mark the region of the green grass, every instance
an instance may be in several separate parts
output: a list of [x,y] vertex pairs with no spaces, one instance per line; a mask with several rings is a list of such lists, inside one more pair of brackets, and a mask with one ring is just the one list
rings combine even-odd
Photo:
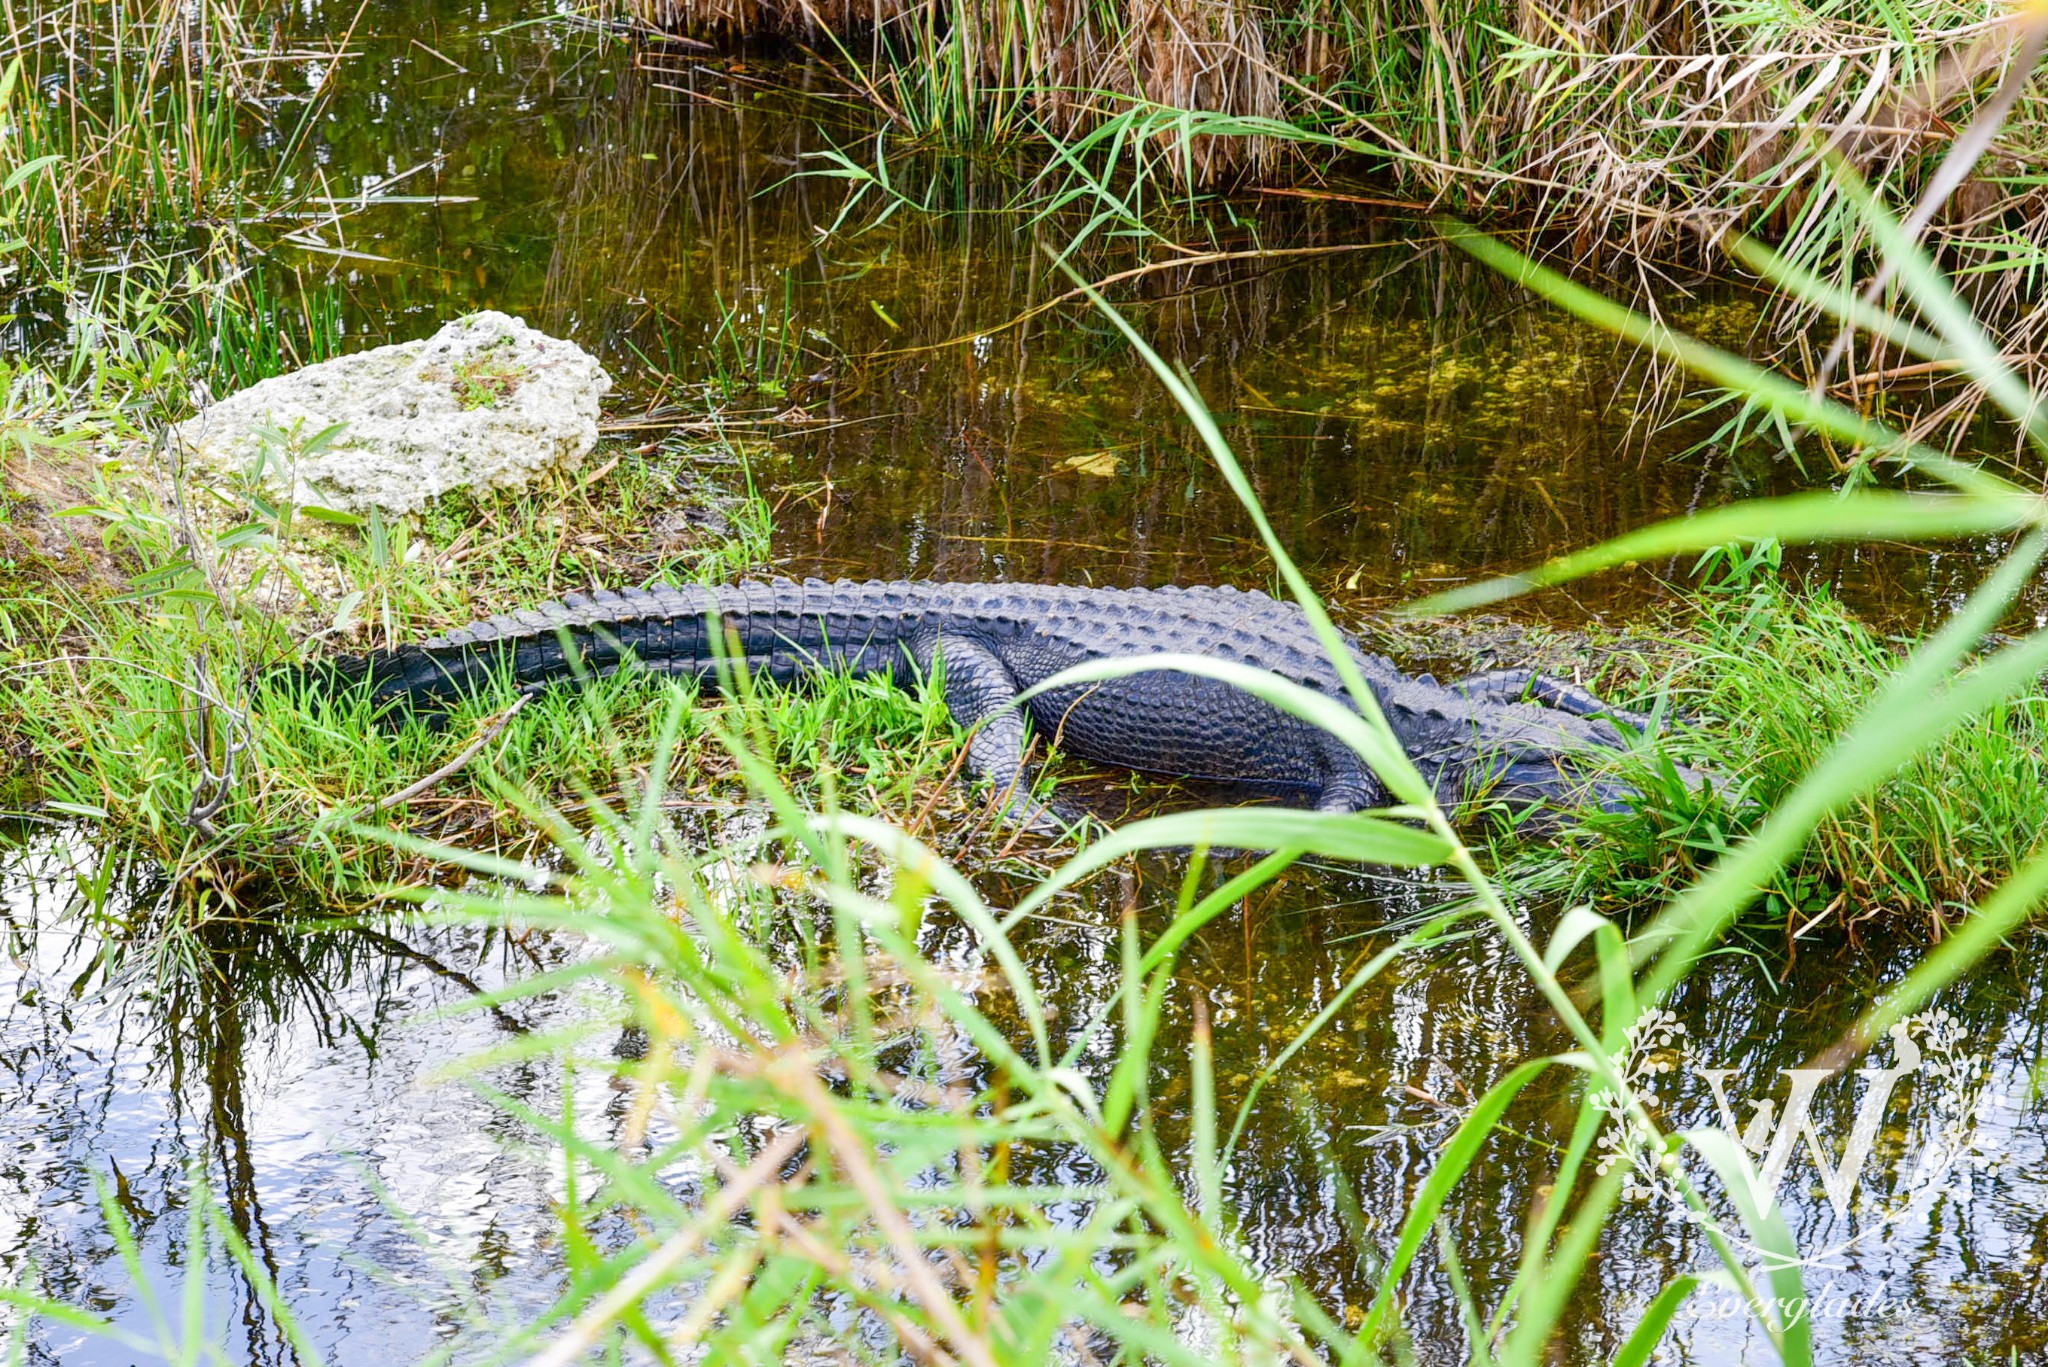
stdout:
[[[1620,761],[1619,771],[1651,796],[1639,812],[1628,816],[1594,815],[1535,845],[1511,840],[1499,847],[1503,878],[1523,893],[1619,908],[1654,905],[1702,873],[1779,806],[1870,704],[1912,643],[1876,634],[1821,586],[1798,588],[1768,568],[1710,586],[1695,599],[1657,652],[1649,699],[1686,718],[1661,747],[1710,778],[1705,792],[1693,791],[1659,766],[1658,748]],[[1995,699],[1966,724],[1909,758],[1857,800],[1821,820],[1798,855],[1763,884],[1746,918],[1753,932],[1775,927],[1786,937],[1835,938],[1872,921],[1890,931],[1913,925],[1937,940],[2048,835],[2048,768],[2041,751],[2048,734],[2048,697],[2032,694]]]
[[[570,929],[596,946],[544,981],[510,987],[500,1003],[541,991],[577,991],[593,1008],[585,1028],[509,1039],[502,1051],[450,1064],[488,1095],[491,1067],[546,1056],[576,1076],[618,1077],[624,1144],[593,1138],[587,1116],[507,1104],[510,1118],[571,1160],[558,1206],[564,1283],[558,1300],[516,1326],[480,1320],[431,1360],[576,1362],[592,1347],[626,1344],[660,1358],[696,1349],[716,1362],[776,1364],[797,1348],[836,1343],[856,1361],[896,1361],[899,1344],[932,1344],[961,1362],[1043,1363],[1078,1335],[1137,1354],[1199,1335],[1203,1361],[1265,1361],[1350,1337],[1267,1280],[1232,1238],[1221,1154],[1234,1117],[1218,1107],[1205,1029],[1197,1029],[1191,1069],[1194,1179],[1185,1178],[1182,1142],[1163,1133],[1148,1090],[1182,1065],[1151,1053],[1169,961],[1141,967],[1148,944],[1127,945],[1121,1002],[1053,1034],[988,907],[958,873],[893,828],[852,818],[814,818],[739,733],[725,735],[776,823],[707,848],[673,820],[662,780],[688,747],[692,708],[672,697],[645,750],[647,783],[630,802],[575,814],[529,799],[527,821],[553,835],[559,855],[528,867],[472,851],[421,850],[469,866],[476,881],[431,895],[438,917]],[[206,1361],[204,1324],[190,1321],[125,1341],[138,1355]],[[239,1257],[271,1320],[292,1333],[291,1295]],[[690,1285],[684,1324],[652,1328],[642,1301]],[[1083,1081],[1076,1062],[1115,1041],[1123,1062],[1105,1085]],[[3,1287],[0,1297],[92,1330],[97,1317]],[[196,1192],[193,1250],[232,1236]],[[644,1056],[623,1062],[610,1047],[623,1023],[645,1032]],[[984,952],[937,961],[918,948],[924,936],[963,942]],[[687,1197],[670,1180],[679,1164],[704,1164]],[[110,1202],[106,1215],[117,1244],[131,1237],[124,1212]],[[956,1064],[968,1050],[988,1062],[963,1079]],[[1201,898],[1178,918],[1183,926],[1214,911]]]
[[[347,912],[373,903],[387,883],[434,882],[432,865],[392,848],[381,831],[414,832],[502,858],[535,858],[560,832],[532,825],[528,804],[547,800],[573,823],[587,821],[648,781],[646,756],[661,717],[679,709],[664,817],[715,842],[755,804],[720,735],[739,731],[778,772],[803,775],[803,800],[873,813],[955,851],[991,835],[994,810],[946,781],[959,764],[959,738],[936,689],[905,691],[878,681],[833,675],[802,688],[747,687],[738,698],[699,697],[695,686],[629,672],[551,690],[520,706],[511,688],[430,713],[373,709],[362,696],[306,692],[280,672],[231,670],[237,642],[217,618],[151,613],[142,604],[69,599],[28,617],[19,598],[7,609],[7,686],[0,690],[0,727],[7,753],[23,757],[0,798],[12,811],[87,823],[107,842],[158,863],[171,891],[148,924],[101,924],[111,962],[148,961],[152,974],[205,971],[201,934],[215,918],[270,918],[281,903],[302,916]],[[463,767],[418,792],[420,782],[468,754]]]
[[517,362],[490,349],[470,354],[456,367],[453,382],[458,401],[465,410],[495,408],[515,394],[526,373]]
[[[291,190],[290,167],[320,110],[324,85],[306,92],[302,78],[307,51],[293,47],[275,10],[237,0],[0,0],[6,55],[0,62],[0,225],[5,247],[30,259],[44,276],[66,276],[111,234],[142,231],[161,240],[213,218],[258,220],[287,211],[318,188],[304,178]],[[273,128],[283,154],[259,159],[253,129]]]
[[[324,521],[228,488],[217,495],[248,504],[188,554],[174,512],[155,501],[160,487],[140,473],[96,472],[95,498],[73,511],[99,526],[132,590],[45,583],[0,603],[8,686],[0,692],[0,731],[9,752],[36,758],[12,777],[12,804],[88,817],[177,871],[266,875],[325,889],[342,903],[363,897],[371,879],[390,874],[346,828],[348,815],[406,788],[459,753],[513,696],[481,697],[440,716],[375,715],[360,698],[294,697],[272,671],[300,654],[289,623],[317,628],[325,650],[407,641],[572,589],[666,578],[729,579],[761,556],[766,513],[755,498],[732,503],[728,530],[681,547],[648,544],[651,524],[684,516],[677,488],[707,453],[687,444],[646,456],[600,451],[612,470],[601,483],[559,471],[519,494],[453,495],[414,517]],[[618,789],[623,754],[647,740],[651,718],[674,687],[623,675],[548,694],[510,720],[473,764],[390,817],[442,832],[475,826],[483,838],[512,840],[520,822],[498,790],[509,777],[544,782],[544,793],[563,801]],[[953,734],[940,707],[869,681],[836,678],[819,687],[747,703],[767,754],[810,775],[813,797],[838,785],[865,808],[911,823],[937,800],[935,779],[953,760]],[[679,763],[708,777],[699,795],[713,807],[736,800],[695,727]],[[282,615],[252,607],[286,583]],[[211,775],[225,775],[234,769],[221,805]]]
[[796,280],[793,272],[782,273],[782,298],[772,306],[764,297],[749,308],[743,301],[717,300],[720,321],[702,350],[711,395],[723,401],[750,394],[769,399],[784,399],[795,390],[808,370],[830,359],[830,353],[819,354],[822,336],[795,321]]

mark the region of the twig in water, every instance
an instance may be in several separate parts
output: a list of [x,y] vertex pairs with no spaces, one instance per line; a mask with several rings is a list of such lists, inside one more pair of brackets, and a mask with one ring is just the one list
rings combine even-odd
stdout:
[[1253,189],[1259,195],[1292,198],[1321,202],[1330,202],[1421,211],[1425,212],[1434,207],[1430,203],[1414,199],[1360,195],[1309,188],[1260,186]]
[[411,40],[412,45],[420,48],[448,65],[458,72],[469,75],[470,69],[433,47],[415,37]]
[[[245,718],[217,698],[209,677],[204,649],[193,654],[188,662],[192,678],[190,693],[196,700],[196,722],[190,709],[179,708],[179,717],[189,753],[199,772],[188,807],[185,823],[209,839],[217,837],[211,821],[225,805],[235,786],[239,756],[247,745],[248,729]],[[227,714],[239,736],[230,734],[218,773],[210,764],[213,731],[212,716],[216,707]]]
[[376,800],[355,813],[351,821],[362,822],[382,812],[404,804],[424,794],[465,768],[536,695],[525,692],[509,707],[490,722],[472,743],[446,764],[399,792]]
[[[354,928],[357,935],[391,955],[403,958],[424,968],[435,975],[453,982],[477,999],[486,998],[487,990],[471,976],[441,962],[436,958],[396,937],[370,926],[362,925]],[[489,1013],[500,1027],[509,1033],[530,1034],[529,1028],[501,1006],[493,1004],[488,1007]]]
[[[1866,371],[1852,375],[1834,383],[1833,390],[1854,389],[1864,385],[1900,379],[1914,378],[1962,369],[1966,362],[1956,358],[1944,358],[1934,360]],[[2040,353],[2010,353],[2000,358],[2007,364],[2031,362],[2042,358]]]

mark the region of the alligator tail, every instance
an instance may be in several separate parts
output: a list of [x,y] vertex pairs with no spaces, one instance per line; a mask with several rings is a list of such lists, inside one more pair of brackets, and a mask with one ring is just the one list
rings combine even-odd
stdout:
[[331,693],[366,687],[375,700],[438,704],[504,683],[530,689],[577,676],[604,676],[635,662],[645,670],[716,682],[724,661],[753,675],[787,682],[805,673],[848,666],[866,674],[900,667],[906,585],[834,585],[780,581],[717,587],[669,586],[567,595],[560,600],[487,619],[424,642],[317,662],[294,671],[307,690]]

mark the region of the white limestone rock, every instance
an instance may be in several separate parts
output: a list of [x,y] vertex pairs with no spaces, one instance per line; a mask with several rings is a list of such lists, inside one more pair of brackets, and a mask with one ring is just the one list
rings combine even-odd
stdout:
[[[522,486],[547,467],[578,461],[597,443],[599,402],[613,381],[596,360],[573,342],[550,337],[501,312],[485,311],[451,322],[426,341],[385,346],[328,361],[264,381],[220,400],[176,429],[188,462],[231,476],[261,471],[262,481],[281,492],[289,478],[296,502],[358,513],[374,507],[396,514],[414,511],[441,494],[463,487]],[[263,428],[291,433],[264,458]],[[312,440],[334,424],[346,424],[332,441]]]

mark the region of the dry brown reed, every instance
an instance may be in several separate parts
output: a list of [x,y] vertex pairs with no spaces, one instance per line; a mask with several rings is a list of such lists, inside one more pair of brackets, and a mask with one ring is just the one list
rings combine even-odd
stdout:
[[[1683,233],[1714,241],[1731,225],[1777,229],[1791,241],[1828,230],[1832,215],[1810,211],[1815,168],[1825,155],[1845,155],[1870,180],[1910,186],[2004,73],[2019,32],[2008,0],[1938,0],[1913,6],[1767,0],[1738,5],[1687,0],[1618,0],[1590,6],[1523,0],[1303,0],[1293,9],[1225,0],[623,0],[640,21],[663,31],[787,36],[828,43],[864,67],[868,87],[919,130],[1019,132],[1018,109],[1060,138],[1138,104],[1217,117],[1184,129],[1198,153],[1160,168],[1205,183],[1269,170],[1284,139],[1262,124],[1274,119],[1378,153],[1405,188],[1459,209],[1505,208],[1655,252]],[[271,75],[278,61],[326,55],[282,51],[277,31],[232,2],[0,0],[8,57],[22,57],[33,79],[121,60],[113,110],[63,109],[66,137],[24,138],[18,154],[68,144],[67,172],[106,193],[175,186],[198,201],[245,124],[275,124]],[[2004,221],[2035,186],[2011,183],[2041,162],[2048,104],[2024,101],[1980,172],[1952,199],[1944,226],[1969,230]]]
[[[1056,133],[1129,100],[1239,119],[1288,118],[1308,129],[1359,139],[1389,155],[1404,180],[1459,199],[1539,207],[1557,198],[1599,198],[1637,216],[1631,230],[1662,233],[1665,218],[1700,202],[1725,215],[1730,188],[1762,195],[1806,179],[1818,154],[1802,131],[1823,131],[1827,146],[1873,168],[1889,169],[1942,146],[2010,59],[2018,30],[2005,0],[1941,0],[1914,8],[1773,0],[1741,6],[1682,0],[1634,0],[1588,6],[1482,0],[1311,0],[1292,10],[1232,0],[792,0],[629,0],[639,19],[659,30],[832,38],[844,53],[870,61],[869,80],[902,88],[887,66],[939,70],[946,46],[969,51],[985,99],[1025,98],[1052,115]],[[1263,159],[1243,151],[1215,156],[1196,169],[1227,175]],[[1797,197],[1770,203],[1780,222],[1798,216]],[[2022,143],[2037,124],[2021,113],[2007,140]],[[1965,200],[1960,213],[1981,212],[1993,202],[1990,191]],[[1684,198],[1671,200],[1673,177],[1684,180]]]
[[[775,34],[838,51],[864,89],[908,132],[966,139],[1041,134],[1129,179],[1159,178],[1180,186],[1281,178],[1280,156],[1293,148],[1293,172],[1314,179],[1348,154],[1411,197],[1466,214],[1505,214],[1549,232],[1581,260],[1617,252],[1631,274],[1711,260],[1731,229],[1770,237],[1790,259],[1823,278],[1848,285],[1870,246],[1826,165],[1844,161],[1892,202],[1908,205],[2016,61],[2022,16],[2005,0],[1740,0],[1300,0],[1267,8],[1241,0],[633,0],[640,18],[668,32]],[[2048,348],[2048,313],[2030,309],[2048,246],[2048,99],[2029,88],[1925,237],[2022,367]],[[1811,314],[1792,308],[1777,317],[1782,342],[1794,347]],[[1883,373],[1898,356],[1852,356],[1845,374]]]
[[[950,5],[922,0],[630,0],[637,19],[662,32],[785,36],[813,43],[823,39],[864,65],[864,84],[891,113],[927,131],[1012,131],[1023,113],[1041,130],[1065,138],[1117,111],[1143,105],[1269,120],[1285,118],[1290,105],[1283,73],[1296,57],[1291,47],[1273,48],[1275,29],[1264,12],[1241,0],[1037,0],[1025,5],[986,0]],[[1283,143],[1259,134],[1232,136],[1197,132],[1172,140],[1176,179],[1204,184],[1269,167]]]

